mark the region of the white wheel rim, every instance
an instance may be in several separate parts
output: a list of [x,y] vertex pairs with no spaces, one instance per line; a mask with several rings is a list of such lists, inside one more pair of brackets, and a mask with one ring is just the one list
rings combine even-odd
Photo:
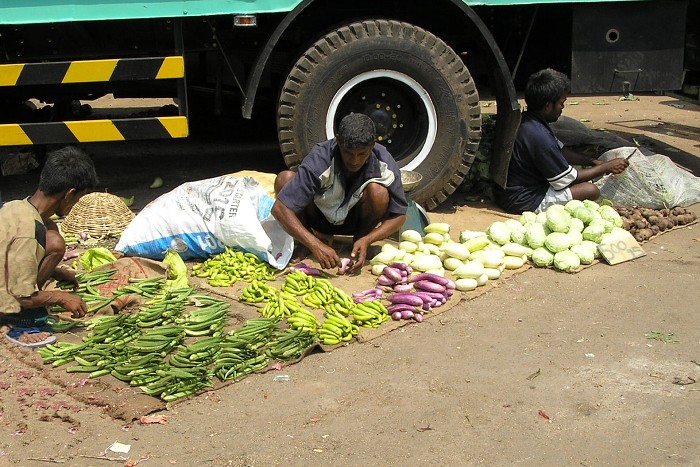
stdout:
[[338,108],[347,93],[360,83],[368,80],[380,78],[389,78],[403,83],[416,93],[419,97],[427,114],[428,120],[428,125],[426,137],[422,147],[416,156],[406,165],[402,167],[403,169],[414,170],[425,161],[433,146],[436,138],[437,128],[437,113],[429,94],[418,82],[409,76],[399,72],[391,70],[375,70],[360,74],[345,83],[335,94],[330,103],[326,117],[326,134],[328,139],[335,137],[333,125]]

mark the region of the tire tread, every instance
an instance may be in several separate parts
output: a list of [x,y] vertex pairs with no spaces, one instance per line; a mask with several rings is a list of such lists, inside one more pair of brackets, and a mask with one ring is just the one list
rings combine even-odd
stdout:
[[417,26],[393,20],[377,19],[351,23],[328,34],[315,43],[299,60],[292,69],[282,89],[278,111],[278,132],[280,144],[285,163],[290,168],[297,167],[305,155],[298,154],[298,149],[295,143],[294,117],[301,90],[314,69],[333,53],[349,43],[380,36],[401,38],[431,50],[436,62],[436,66],[443,73],[452,77],[461,89],[455,91],[455,95],[460,96],[458,101],[467,106],[468,126],[467,137],[463,144],[464,149],[457,167],[446,176],[438,190],[421,201],[423,205],[428,211],[434,209],[456,190],[466,176],[475,158],[481,136],[481,111],[476,86],[465,64],[455,52],[433,34]]

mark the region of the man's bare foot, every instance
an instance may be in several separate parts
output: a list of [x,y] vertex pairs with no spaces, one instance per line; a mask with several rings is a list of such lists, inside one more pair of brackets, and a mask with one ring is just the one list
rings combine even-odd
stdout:
[[27,344],[32,344],[44,341],[47,337],[51,336],[51,333],[43,331],[36,333],[23,333],[17,340],[20,342]]

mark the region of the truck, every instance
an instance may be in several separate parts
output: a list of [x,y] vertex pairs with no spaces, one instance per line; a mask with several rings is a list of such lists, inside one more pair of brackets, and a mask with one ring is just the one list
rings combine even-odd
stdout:
[[[24,0],[3,0],[0,6],[0,146],[27,146],[186,137],[197,122],[230,114],[274,128],[285,166],[295,168],[315,143],[333,137],[338,121],[349,112],[363,112],[375,121],[379,142],[387,147],[402,169],[418,172],[423,179],[410,198],[431,211],[459,187],[474,162],[482,134],[482,110],[479,94],[488,93],[496,100],[496,130],[490,152],[490,179],[503,186],[521,111],[517,93],[531,72],[550,66],[570,75],[573,93],[624,93],[683,89],[688,79],[697,79],[698,2],[683,0],[539,0],[357,0],[350,2],[327,0]],[[157,113],[94,117],[86,103],[107,95],[117,98],[171,98],[173,103]]]

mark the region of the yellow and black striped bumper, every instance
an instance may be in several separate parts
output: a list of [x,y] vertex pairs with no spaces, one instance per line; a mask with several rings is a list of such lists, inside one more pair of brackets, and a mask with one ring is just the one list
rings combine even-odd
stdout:
[[98,82],[163,79],[176,79],[184,77],[184,60],[182,56],[170,56],[168,57],[157,57],[126,59],[113,59],[42,63],[8,64],[0,65],[0,86],[17,86]]
[[7,146],[62,143],[80,143],[110,141],[154,139],[183,138],[188,136],[188,126],[186,117],[182,116],[170,117],[141,118],[125,119],[53,122],[49,123],[15,124],[8,124],[0,125],[0,146]]
[[[62,62],[11,64],[0,65],[0,86],[5,87],[34,86],[123,81],[173,79],[184,80],[184,58],[179,56],[93,60]],[[0,146],[7,146],[64,143],[80,143],[110,141],[156,139],[183,138],[189,136],[187,116],[89,120],[38,123],[14,123],[0,124]]]

